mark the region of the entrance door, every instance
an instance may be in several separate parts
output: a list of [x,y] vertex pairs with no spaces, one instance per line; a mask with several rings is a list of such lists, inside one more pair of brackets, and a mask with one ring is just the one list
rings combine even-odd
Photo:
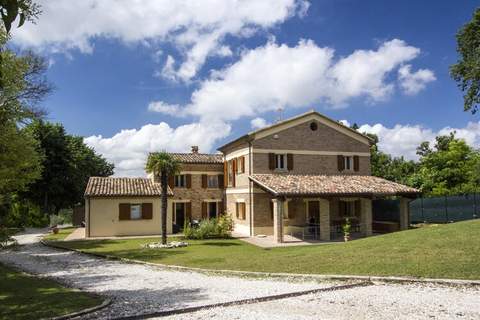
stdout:
[[320,219],[319,210],[319,201],[309,201],[308,204],[308,223],[317,224],[319,224]]
[[318,239],[320,232],[319,228],[320,218],[320,210],[319,201],[309,201],[308,204],[308,219],[307,223],[309,227],[308,226],[308,231],[314,239]]
[[174,232],[178,232],[182,230],[184,226],[185,220],[186,203],[174,203],[175,207],[174,228]]
[[217,202],[208,202],[208,218],[217,218]]

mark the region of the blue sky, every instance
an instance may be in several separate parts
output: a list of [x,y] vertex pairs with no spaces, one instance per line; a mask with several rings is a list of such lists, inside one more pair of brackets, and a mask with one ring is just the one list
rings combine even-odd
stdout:
[[[186,152],[191,144],[199,144],[202,151],[211,152],[219,145],[248,131],[256,127],[273,122],[277,116],[275,108],[284,107],[284,118],[314,108],[332,118],[362,125],[362,130],[379,134],[383,150],[392,154],[415,158],[414,148],[420,142],[454,129],[473,146],[480,147],[480,116],[463,112],[462,94],[448,75],[448,67],[457,60],[455,35],[460,26],[469,21],[478,1],[305,1],[285,0],[257,5],[242,2],[229,6],[226,0],[199,8],[189,2],[147,1],[142,4],[89,0],[78,3],[67,1],[43,2],[43,14],[36,25],[28,25],[13,34],[14,46],[35,49],[48,58],[51,64],[47,76],[57,88],[44,104],[49,111],[49,119],[63,124],[69,132],[87,137],[86,142],[115,163],[118,175],[141,175],[145,154],[160,149]],[[183,17],[175,16],[181,10]],[[77,12],[86,12],[80,18]],[[131,16],[124,13],[137,12]]]

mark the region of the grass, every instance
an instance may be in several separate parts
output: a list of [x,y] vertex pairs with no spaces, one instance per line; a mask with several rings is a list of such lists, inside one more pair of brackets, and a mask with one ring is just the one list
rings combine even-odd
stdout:
[[250,271],[298,273],[311,274],[340,274],[361,275],[408,276],[438,278],[480,279],[480,219],[444,225],[436,225],[357,240],[346,243],[336,243],[314,246],[290,247],[263,249],[236,239],[220,240],[188,240],[189,247],[170,249],[142,249],[141,244],[160,240],[156,238],[106,240],[90,240],[56,243],[61,246],[78,249],[85,252],[135,259],[156,263],[213,269],[224,269]]
[[77,228],[74,227],[69,227],[71,228],[67,228],[59,229],[59,231],[57,234],[51,233],[50,233],[43,237],[44,240],[51,241],[61,241],[63,240]]
[[0,319],[34,319],[56,317],[98,305],[102,302],[100,298],[94,297],[81,292],[71,290],[63,287],[51,280],[36,278],[17,271],[0,264]]

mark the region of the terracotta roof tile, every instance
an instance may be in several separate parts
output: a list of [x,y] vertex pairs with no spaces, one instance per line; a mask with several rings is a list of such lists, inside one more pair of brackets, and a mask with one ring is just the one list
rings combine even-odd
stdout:
[[273,194],[278,196],[311,195],[353,195],[357,194],[368,195],[391,195],[414,194],[420,193],[419,190],[374,176],[346,175],[299,175],[277,174],[253,174],[250,179]]
[[209,164],[213,164],[211,163],[218,164],[216,163],[221,164],[223,163],[223,156],[220,154],[213,154],[191,153],[170,153],[174,158],[183,163],[188,163]]
[[[114,196],[161,196],[161,184],[153,182],[151,178],[132,178],[110,177],[90,177],[85,192],[85,196],[113,197]],[[168,188],[168,195],[173,195],[172,189]]]

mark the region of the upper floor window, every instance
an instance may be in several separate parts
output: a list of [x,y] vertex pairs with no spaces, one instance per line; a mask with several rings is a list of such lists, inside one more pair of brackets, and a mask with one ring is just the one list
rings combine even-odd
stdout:
[[175,175],[174,186],[177,187],[186,187],[186,175]]
[[219,186],[219,182],[218,175],[208,175],[207,178],[207,187],[210,188],[218,188]]
[[227,162],[227,168],[228,182],[228,186],[234,186],[234,173],[233,164],[233,160],[231,160]]
[[351,156],[344,156],[344,166],[345,170],[353,170],[353,157]]
[[288,169],[287,168],[287,158],[286,154],[276,154],[275,157],[275,169],[284,170]]

